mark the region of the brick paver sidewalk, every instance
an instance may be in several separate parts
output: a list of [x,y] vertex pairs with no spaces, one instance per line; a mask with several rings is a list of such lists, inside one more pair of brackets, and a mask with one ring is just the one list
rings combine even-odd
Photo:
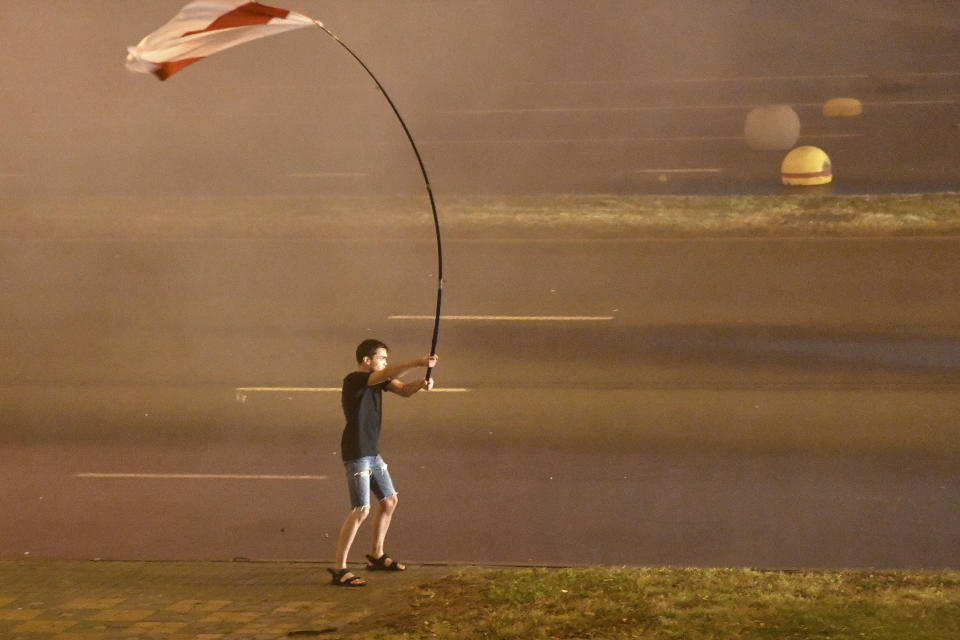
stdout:
[[344,589],[330,586],[325,564],[286,562],[93,562],[26,560],[0,563],[0,639],[100,640],[105,639],[161,638],[165,640],[266,639],[308,637],[334,637],[346,624],[376,613],[379,606],[419,585],[453,572],[451,567],[410,566],[405,573],[370,573],[354,569],[370,583],[366,588]]

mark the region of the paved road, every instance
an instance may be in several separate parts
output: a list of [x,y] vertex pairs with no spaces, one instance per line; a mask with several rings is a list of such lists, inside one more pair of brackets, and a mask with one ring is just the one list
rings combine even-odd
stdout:
[[[389,401],[384,445],[402,495],[392,546],[398,555],[412,559],[487,562],[805,566],[958,567],[960,457],[955,417],[960,406],[960,269],[957,239],[663,240],[631,242],[451,242],[445,314],[576,317],[580,320],[446,320],[441,331],[439,381],[447,388],[468,389]],[[237,391],[238,387],[334,388],[348,369],[354,343],[371,333],[386,338],[397,356],[425,351],[430,321],[389,317],[431,313],[431,246],[417,243],[327,243],[280,241],[7,243],[4,248],[0,405],[3,425],[0,559],[29,555],[74,558],[330,558],[345,504],[336,447],[342,422],[335,393],[323,391]]]
[[[960,73],[904,73],[902,89],[889,91],[881,79],[863,74],[756,77],[743,76],[685,81],[643,81],[609,84],[579,83],[529,84],[527,95],[488,107],[453,109],[435,116],[431,135],[422,140],[435,183],[454,190],[494,189],[528,192],[532,189],[597,192],[709,194],[744,193],[769,194],[798,192],[781,184],[779,167],[788,150],[753,150],[744,141],[745,116],[757,105],[790,104],[802,125],[796,145],[814,145],[824,150],[832,160],[834,181],[817,192],[854,193],[952,191],[960,187],[960,172],[952,160],[960,132]],[[856,97],[864,104],[862,117],[824,118],[822,105],[832,97]]]
[[[780,191],[779,168],[786,151],[754,152],[743,141],[746,114],[757,104],[791,104],[801,118],[801,143],[821,146],[834,162],[836,192],[956,190],[960,184],[956,155],[960,128],[960,54],[956,48],[960,19],[953,3],[912,3],[907,9],[811,0],[803,4],[738,2],[736,7],[669,2],[646,3],[555,1],[549,6],[505,0],[463,7],[442,2],[396,2],[372,12],[347,2],[324,3],[321,17],[361,55],[387,87],[419,143],[437,193],[572,192],[766,193]],[[0,166],[2,192],[25,198],[49,193],[228,194],[419,192],[421,182],[406,139],[386,103],[354,61],[320,33],[300,32],[229,52],[163,85],[122,70],[123,49],[171,17],[169,5],[118,14],[113,3],[103,0],[36,14],[43,29],[0,24],[0,37],[11,50],[36,50],[37,55],[10,66],[8,107],[2,113],[10,125]],[[824,119],[821,105],[832,97],[856,97],[865,103],[861,118]],[[101,40],[91,44],[74,27],[82,20],[115,25]],[[59,53],[66,47],[76,52],[67,61]]]

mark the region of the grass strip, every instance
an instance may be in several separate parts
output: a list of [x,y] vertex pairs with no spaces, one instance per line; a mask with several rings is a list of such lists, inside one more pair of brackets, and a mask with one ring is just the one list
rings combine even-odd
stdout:
[[342,631],[344,638],[408,639],[413,638],[498,638],[549,639],[553,638],[734,639],[810,639],[937,640],[960,637],[960,572],[829,571],[776,572],[741,569],[629,569],[592,568],[586,569],[468,570],[410,589],[407,598]]
[[[484,196],[439,196],[438,205],[443,232],[448,239],[527,238],[743,237],[960,235],[960,197],[955,193],[938,194],[727,196],[579,195]],[[373,224],[390,230],[391,237],[431,239],[432,222],[425,196],[134,197],[130,196],[80,196],[72,197],[0,198],[0,239],[90,239],[151,240],[209,238],[352,238],[364,235]]]

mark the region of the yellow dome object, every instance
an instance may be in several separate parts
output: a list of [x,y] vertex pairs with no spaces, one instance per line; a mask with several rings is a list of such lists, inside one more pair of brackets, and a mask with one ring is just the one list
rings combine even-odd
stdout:
[[783,160],[781,166],[781,177],[784,185],[820,185],[830,183],[832,179],[832,168],[830,159],[824,151],[814,146],[800,146],[790,151]]
[[800,120],[793,108],[788,105],[780,104],[778,105],[765,105],[752,109],[746,117],[744,131],[746,142],[751,149],[760,150],[786,150],[792,148],[796,143],[800,134]]
[[823,107],[823,117],[850,117],[862,115],[863,109],[861,101],[854,98],[832,98],[825,103]]

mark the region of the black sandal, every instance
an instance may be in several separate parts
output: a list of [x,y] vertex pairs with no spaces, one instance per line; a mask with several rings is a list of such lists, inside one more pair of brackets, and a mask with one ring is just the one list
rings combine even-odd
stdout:
[[359,577],[353,574],[346,568],[339,570],[330,569],[326,569],[332,574],[332,585],[340,587],[362,587],[367,585],[366,581]]
[[368,561],[367,570],[374,571],[405,571],[406,567],[396,561],[385,553],[379,558],[375,558],[368,554],[366,557]]

